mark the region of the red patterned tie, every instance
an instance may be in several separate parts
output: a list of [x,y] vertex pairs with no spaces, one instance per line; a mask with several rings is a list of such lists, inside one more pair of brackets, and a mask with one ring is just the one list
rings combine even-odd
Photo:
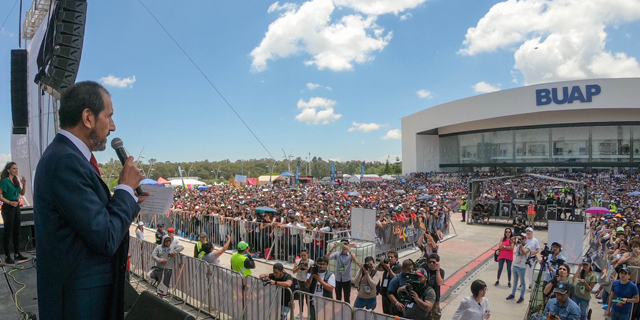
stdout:
[[96,159],[94,155],[92,153],[90,160],[90,162],[95,169],[98,174],[99,176],[100,174],[100,172],[98,164]]

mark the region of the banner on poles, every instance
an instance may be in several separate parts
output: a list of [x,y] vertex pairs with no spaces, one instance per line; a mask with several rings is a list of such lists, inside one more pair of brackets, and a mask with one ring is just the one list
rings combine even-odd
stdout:
[[361,175],[360,179],[361,183],[364,175],[365,169],[365,161],[362,161],[361,171]]
[[298,160],[297,163],[295,175],[295,182],[293,183],[298,184],[299,182],[299,171],[301,163],[301,160]]
[[335,171],[334,162],[332,161],[330,162],[331,168],[331,183],[334,183],[335,181]]

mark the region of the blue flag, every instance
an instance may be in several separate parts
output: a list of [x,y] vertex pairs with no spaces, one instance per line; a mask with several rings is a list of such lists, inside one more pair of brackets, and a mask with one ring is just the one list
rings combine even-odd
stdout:
[[299,182],[299,172],[301,161],[302,160],[298,160],[296,168],[295,179],[295,184],[298,184]]
[[335,181],[335,171],[334,162],[332,161],[330,162],[331,168],[331,179],[332,185]]
[[363,161],[362,163],[361,174],[360,181],[361,183],[364,175],[365,169],[365,161]]

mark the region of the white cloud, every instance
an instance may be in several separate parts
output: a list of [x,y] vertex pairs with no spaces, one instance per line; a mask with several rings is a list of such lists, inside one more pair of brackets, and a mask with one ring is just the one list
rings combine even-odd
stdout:
[[302,99],[299,100],[297,105],[299,109],[303,109],[302,112],[294,117],[299,121],[309,124],[324,125],[336,121],[343,116],[340,114],[336,114],[333,107],[338,103],[336,101],[319,97],[313,97],[307,102]]
[[123,88],[127,87],[131,88],[135,82],[137,80],[136,79],[135,75],[131,77],[127,78],[119,78],[112,75],[108,75],[110,76],[100,78],[99,81],[100,82],[104,85],[110,87],[116,87]]
[[373,123],[358,123],[354,121],[352,124],[354,126],[350,128],[349,127],[348,132],[360,131],[363,132],[369,132],[374,131],[379,129],[384,125]]
[[308,85],[306,85],[309,90],[313,90],[319,87],[321,87],[321,85],[320,84],[308,83],[306,84]]
[[412,17],[412,14],[411,13],[408,13],[404,14],[400,16],[400,20],[402,20],[403,21],[408,19]]
[[297,4],[293,3],[284,3],[283,5],[279,5],[279,2],[274,2],[268,9],[268,13],[271,13],[277,11],[289,11],[296,10],[297,8]]
[[385,136],[381,137],[381,139],[386,140],[397,140],[401,139],[401,133],[400,129],[391,129],[393,130],[389,130]]
[[640,76],[640,67],[635,57],[630,57],[623,53],[614,53],[605,50],[607,34],[605,30],[607,26],[616,26],[622,23],[640,20],[640,0],[522,0],[518,1],[510,0],[495,4],[484,17],[480,19],[476,27],[469,28],[459,54],[473,55],[483,52],[491,52],[501,49],[515,49],[515,68],[522,73],[527,84],[585,78],[600,77],[627,77]]
[[299,9],[292,9],[281,14],[279,18],[270,25],[259,46],[253,49],[251,53],[253,60],[251,69],[255,72],[260,72],[266,70],[268,61],[303,53],[313,56],[303,63],[308,66],[315,65],[319,70],[328,69],[335,71],[352,70],[354,62],[361,64],[374,59],[373,52],[383,50],[392,38],[392,32],[385,33],[383,28],[375,24],[377,16],[371,15],[364,17],[359,14],[345,15],[338,21],[332,23],[331,16],[335,9],[333,0],[311,0],[302,4]]
[[357,11],[369,15],[380,15],[390,13],[397,14],[406,10],[414,8],[427,0],[333,0],[337,6],[343,6],[352,8]]
[[484,93],[488,93],[497,91],[501,91],[500,84],[496,86],[489,84],[483,81],[472,86],[476,93],[477,92]]
[[0,154],[0,168],[4,168],[5,165],[12,160],[11,158],[11,154]]
[[432,93],[430,91],[423,89],[421,89],[416,92],[419,97],[422,98],[427,98],[431,99],[432,97]]
[[309,90],[313,90],[317,88],[323,88],[330,91],[334,90],[332,88],[327,86],[325,87],[319,84],[315,84],[310,82],[306,84],[306,85]]

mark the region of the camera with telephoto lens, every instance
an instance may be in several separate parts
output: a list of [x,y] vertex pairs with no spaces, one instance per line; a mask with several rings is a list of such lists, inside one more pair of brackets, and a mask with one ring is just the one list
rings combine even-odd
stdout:
[[263,286],[267,286],[272,279],[268,278],[269,277],[265,277],[261,279],[263,284]]
[[549,247],[547,243],[543,243],[545,244],[544,248],[540,253],[544,260],[545,257],[546,258],[553,253],[551,249]]
[[390,262],[390,258],[389,257],[385,257],[383,261],[384,261],[385,264],[389,264]]
[[315,265],[309,268],[309,274],[313,275],[315,274],[319,274],[319,267],[316,265]]
[[363,264],[363,268],[368,271],[372,270],[373,268],[372,264],[368,262]]
[[405,280],[405,288],[398,292],[398,299],[401,303],[406,305],[407,303],[414,302],[412,295],[412,292],[416,292],[419,297],[423,296],[427,288],[426,284],[424,285],[420,282],[418,274],[412,273],[404,274]]

